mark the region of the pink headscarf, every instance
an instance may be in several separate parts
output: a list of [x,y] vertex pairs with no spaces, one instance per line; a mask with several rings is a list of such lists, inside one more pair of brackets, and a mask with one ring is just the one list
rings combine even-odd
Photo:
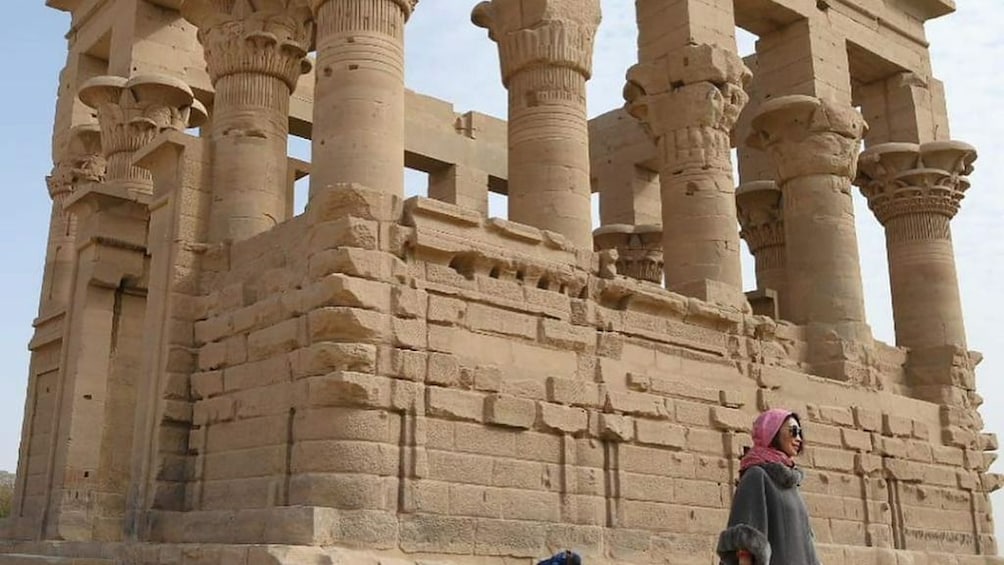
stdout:
[[771,446],[773,440],[783,424],[794,413],[784,409],[772,409],[760,414],[753,423],[753,446],[743,457],[740,463],[740,473],[750,467],[766,463],[776,463],[791,467],[795,465],[793,459],[785,453]]

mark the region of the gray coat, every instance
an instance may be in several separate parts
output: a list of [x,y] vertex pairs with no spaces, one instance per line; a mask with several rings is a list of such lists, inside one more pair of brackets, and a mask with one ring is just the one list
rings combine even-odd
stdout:
[[734,565],[738,563],[736,551],[742,549],[749,551],[757,565],[819,565],[813,542],[813,536],[805,504],[799,492],[798,487],[803,477],[801,470],[774,463],[769,463],[749,468],[743,473],[735,494],[727,528],[720,534],[717,549],[723,565]]

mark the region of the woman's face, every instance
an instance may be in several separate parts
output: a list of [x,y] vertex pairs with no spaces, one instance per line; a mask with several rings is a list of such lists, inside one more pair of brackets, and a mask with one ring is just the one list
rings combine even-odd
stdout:
[[795,418],[789,417],[784,423],[778,433],[778,441],[780,450],[787,454],[788,456],[793,457],[797,456],[800,451],[803,441],[801,429],[800,425]]

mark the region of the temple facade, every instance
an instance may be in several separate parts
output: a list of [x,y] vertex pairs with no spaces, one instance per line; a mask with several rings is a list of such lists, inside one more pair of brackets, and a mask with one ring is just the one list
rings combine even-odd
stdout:
[[[406,24],[423,9],[417,0],[46,0],[46,5],[73,15],[54,120],[51,223],[29,377],[12,515],[0,524],[0,563],[228,565],[527,565],[560,549],[575,549],[589,565],[713,564],[753,419],[760,410],[784,406],[801,414],[808,436],[803,489],[822,561],[828,565],[999,565],[989,497],[1004,481],[988,470],[999,444],[981,421],[974,373],[982,355],[967,348],[950,230],[978,153],[950,135],[943,86],[932,74],[923,22],[952,13],[953,0],[636,0],[639,57],[625,75],[624,105],[589,121],[586,94],[601,16],[599,0],[496,0],[458,5],[496,46],[509,111],[505,121],[408,90],[404,78]],[[851,193],[859,189],[885,231],[896,343],[874,340],[866,315]],[[744,293],[740,265],[741,239],[756,259],[756,290]],[[404,198],[404,169],[428,173],[427,197]],[[290,135],[312,140],[310,163],[287,157]],[[736,50],[737,27],[757,35],[756,53],[744,58]],[[488,193],[507,194],[508,219],[488,217]],[[309,177],[306,212],[294,214],[294,182]],[[600,227],[591,225],[591,196],[599,192]]]

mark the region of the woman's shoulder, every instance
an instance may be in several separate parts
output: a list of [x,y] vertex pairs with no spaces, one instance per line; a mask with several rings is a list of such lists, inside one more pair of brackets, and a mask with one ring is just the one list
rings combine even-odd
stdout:
[[769,482],[780,488],[789,488],[800,485],[804,476],[802,470],[796,467],[789,467],[776,463],[766,463],[752,466],[745,470],[739,482]]

